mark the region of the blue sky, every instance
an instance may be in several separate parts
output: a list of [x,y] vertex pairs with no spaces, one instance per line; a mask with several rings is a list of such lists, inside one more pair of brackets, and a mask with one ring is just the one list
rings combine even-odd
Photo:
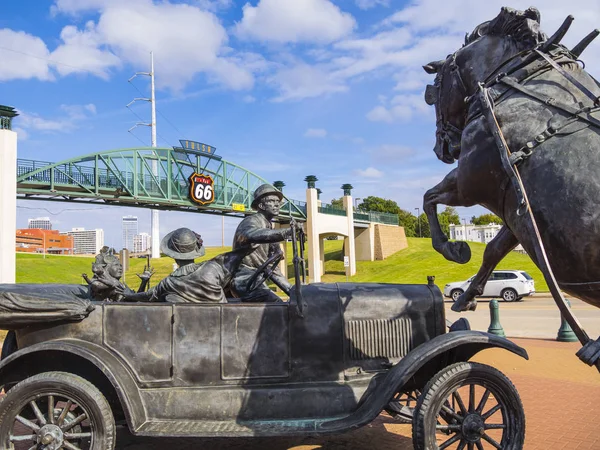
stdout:
[[[317,174],[325,202],[342,195],[341,184],[352,183],[355,197],[375,195],[395,200],[403,209],[421,208],[423,193],[442,179],[451,167],[437,160],[433,152],[435,112],[422,101],[424,86],[432,80],[420,67],[427,62],[443,58],[462,44],[465,32],[496,16],[505,1],[375,0],[170,0],[28,0],[3,4],[0,19],[0,103],[16,107],[22,115],[13,122],[19,136],[17,157],[56,162],[92,152],[150,144],[150,131],[144,127],[127,132],[139,119],[149,120],[151,110],[143,101],[126,108],[132,98],[150,95],[147,77],[126,81],[137,71],[149,71],[151,50],[155,57],[158,145],[170,147],[183,137],[214,145],[221,156],[272,181],[280,179],[286,183],[285,194],[303,201],[306,175]],[[120,217],[130,214],[139,216],[140,231],[150,231],[150,210],[19,200],[17,226],[25,228],[29,217],[50,216],[57,229],[68,230],[72,227],[105,228],[107,245],[121,247]],[[600,23],[600,0],[546,1],[539,3],[543,30],[551,35],[569,13],[576,19],[564,42],[572,46]],[[188,226],[202,234],[208,246],[221,244],[221,219],[207,215],[161,212],[161,236],[179,226]],[[583,55],[589,72],[598,78],[600,67],[600,44],[595,42]],[[226,240],[229,244],[237,220],[226,218]],[[483,208],[458,208],[464,218],[483,212]],[[508,6],[523,9],[531,5],[529,1],[514,1]]]

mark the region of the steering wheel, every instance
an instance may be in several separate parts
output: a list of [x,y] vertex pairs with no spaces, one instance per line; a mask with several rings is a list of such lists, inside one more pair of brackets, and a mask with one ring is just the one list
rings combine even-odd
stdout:
[[283,253],[277,252],[272,255],[259,267],[258,267],[254,273],[248,280],[246,289],[248,293],[255,290],[270,278],[280,262],[283,258]]

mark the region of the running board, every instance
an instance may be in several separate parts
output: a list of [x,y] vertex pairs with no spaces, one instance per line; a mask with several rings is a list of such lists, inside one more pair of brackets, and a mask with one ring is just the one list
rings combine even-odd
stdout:
[[148,421],[141,425],[133,434],[139,436],[184,437],[218,437],[271,436],[313,435],[326,434],[322,430],[323,423],[343,418],[341,417],[319,419],[244,421],[196,421],[174,420],[156,420]]

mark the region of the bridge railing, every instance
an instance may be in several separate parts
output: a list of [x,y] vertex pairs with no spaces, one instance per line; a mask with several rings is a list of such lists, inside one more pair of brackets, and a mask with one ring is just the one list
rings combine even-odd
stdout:
[[380,223],[390,225],[399,225],[399,219],[397,214],[381,212],[371,211],[355,210],[354,215],[355,220],[370,222]]
[[342,216],[346,216],[346,210],[329,204],[322,203],[318,208],[318,212],[321,213],[325,214]]

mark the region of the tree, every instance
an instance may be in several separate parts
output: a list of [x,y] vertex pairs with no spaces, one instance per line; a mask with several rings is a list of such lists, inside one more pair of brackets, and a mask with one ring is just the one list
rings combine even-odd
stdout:
[[374,196],[370,196],[363,199],[358,208],[359,209],[367,211],[373,211],[397,214],[400,212],[400,208],[395,201]]
[[399,222],[399,226],[404,227],[405,233],[407,237],[413,237],[418,236],[417,218],[409,212],[400,208],[398,214]]
[[338,209],[344,209],[343,204],[343,197],[339,197],[341,198],[335,198],[331,200],[331,206]]
[[430,238],[431,234],[429,224],[427,217],[425,213],[422,213],[419,217],[419,222],[421,230],[421,237],[425,237]]
[[438,215],[438,219],[441,228],[443,232],[448,236],[450,231],[449,228],[449,224],[460,225],[460,218],[455,208],[449,206],[445,206],[447,207]]
[[471,223],[475,225],[487,225],[492,223],[496,224],[503,225],[503,223],[502,219],[494,214],[490,213],[489,213],[478,216],[473,216],[471,220]]

